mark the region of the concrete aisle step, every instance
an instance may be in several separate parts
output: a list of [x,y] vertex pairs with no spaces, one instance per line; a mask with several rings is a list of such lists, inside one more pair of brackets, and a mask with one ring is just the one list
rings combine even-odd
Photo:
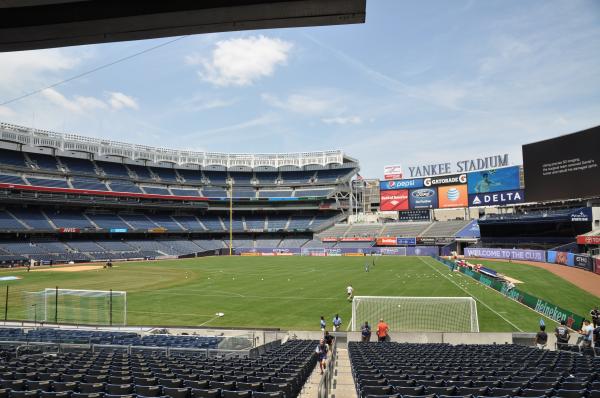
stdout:
[[357,395],[354,382],[347,348],[337,348],[337,361],[334,367],[334,372],[333,385],[330,396],[332,398],[357,398]]
[[301,398],[318,398],[318,389],[321,378],[320,369],[318,363],[313,371],[304,385],[298,397]]

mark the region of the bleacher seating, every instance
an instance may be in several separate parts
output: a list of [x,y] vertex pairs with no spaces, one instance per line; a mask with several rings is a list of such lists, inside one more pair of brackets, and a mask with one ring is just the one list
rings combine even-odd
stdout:
[[151,180],[153,179],[148,168],[149,167],[138,165],[129,165],[128,163],[127,167],[136,174],[138,179],[145,180]]
[[192,240],[193,243],[206,250],[212,250],[221,249],[226,247],[223,241],[221,240],[216,240],[214,239],[210,240],[206,239],[208,240]]
[[25,159],[22,152],[9,150],[5,149],[0,149],[0,163],[6,165],[18,167],[26,167]]
[[71,179],[71,185],[76,189],[92,190],[96,190],[107,191],[108,189],[104,183],[98,179],[82,177],[75,177]]
[[70,188],[66,180],[64,179],[36,178],[38,177],[27,176],[26,178],[32,186],[38,186],[47,187],[62,188]]
[[[230,397],[277,398],[296,397],[315,367],[317,360],[314,354],[316,342],[307,340],[291,340],[279,346],[272,346],[255,358],[241,358],[236,356],[224,358],[200,357],[194,350],[215,347],[221,339],[214,337],[180,336],[145,336],[141,339],[132,334],[76,331],[60,331],[40,329],[31,333],[33,338],[56,341],[89,341],[134,343],[149,347],[181,347],[182,351],[176,356],[165,356],[150,350],[134,353],[117,352],[106,349],[98,352],[84,351],[21,355],[2,364],[2,377],[0,393],[13,398],[100,398],[133,397],[198,398],[207,397],[226,398]],[[22,338],[20,332],[6,332],[9,337]],[[14,354],[9,347],[2,352]]]
[[374,237],[379,236],[382,228],[382,224],[351,224],[345,234],[345,236],[354,237]]
[[445,222],[436,221],[422,236],[429,237],[451,237],[453,236],[470,222],[469,220],[451,220],[449,221],[443,221]]
[[158,225],[152,222],[146,215],[140,214],[129,214],[123,213],[119,215],[127,224],[131,225],[134,229],[141,230],[146,230],[159,227]]
[[435,397],[463,396],[512,397],[550,397],[579,398],[595,396],[598,359],[574,354],[568,352],[541,350],[531,347],[512,345],[470,345],[383,343],[366,343],[350,342],[348,346],[353,375],[359,397],[404,397],[408,396]]
[[178,216],[173,216],[174,221],[175,220],[187,230],[190,231],[203,231],[205,230],[200,222],[195,216],[190,216],[180,215]]
[[304,245],[310,240],[306,238],[291,238],[287,237],[287,238],[282,239],[278,246],[276,247],[283,248],[300,248]]
[[0,174],[0,183],[14,184],[25,185],[25,183],[22,177],[16,175]]
[[225,189],[219,188],[203,188],[202,191],[203,196],[211,198],[223,198],[228,197],[227,191]]
[[85,159],[66,157],[59,157],[60,162],[64,165],[73,173],[96,174],[95,166],[89,159]]
[[233,191],[233,198],[255,198],[256,196],[256,190],[255,190],[251,188],[234,188]]
[[50,155],[39,153],[27,153],[27,155],[36,166],[41,170],[56,171],[58,170],[58,164],[55,157]]
[[345,169],[339,168],[341,169],[318,170],[316,178],[318,183],[335,183],[339,179],[353,171],[353,169]]
[[233,179],[234,184],[239,185],[250,185],[253,177],[253,173],[251,172],[229,172],[229,176]]
[[202,174],[200,170],[178,169],[178,172],[181,177],[185,180],[185,182],[189,184],[200,185],[202,184]]
[[287,224],[289,220],[289,216],[285,215],[269,215],[268,218],[267,230],[274,230],[276,231],[285,229]]
[[103,171],[106,176],[113,177],[122,177],[129,178],[129,173],[125,165],[120,163],[112,162],[100,161],[96,161],[96,165]]
[[390,223],[384,224],[383,228],[380,233],[380,236],[413,237],[420,236],[423,231],[429,227],[432,224],[428,222],[414,223]]
[[195,189],[188,189],[172,188],[170,189],[173,195],[180,196],[196,196],[196,197],[200,196],[199,190]]
[[11,208],[10,211],[17,218],[25,223],[30,227],[35,230],[42,230],[49,231],[54,229],[50,224],[44,214],[37,208],[33,207],[28,209],[20,208]]
[[204,170],[203,173],[205,177],[209,180],[211,184],[216,185],[226,185],[227,177],[227,173],[226,171]]
[[113,180],[109,182],[109,185],[112,191],[119,192],[142,193],[140,187],[136,185],[132,182],[128,180]]
[[181,231],[183,230],[181,226],[167,214],[154,214],[152,215],[148,215],[148,218],[153,222],[159,226],[167,229],[171,231]]
[[142,189],[148,194],[167,195],[171,195],[171,194],[167,188],[161,187],[154,187],[142,186]]
[[332,193],[334,189],[328,188],[324,189],[320,189],[314,188],[316,189],[296,189],[295,193],[294,194],[295,197],[325,197]]
[[288,226],[288,230],[292,231],[295,230],[304,230],[309,229],[310,224],[313,218],[313,216],[292,215],[294,216],[291,216],[290,221]]
[[313,171],[281,171],[281,178],[283,183],[294,184],[304,184],[308,183],[310,179],[314,176],[315,172]]
[[279,247],[279,242],[280,244],[281,239],[277,238],[278,239],[268,238],[257,238],[255,241],[255,247],[262,248],[275,248]]
[[175,170],[173,169],[158,167],[153,167],[152,166],[151,171],[159,177],[161,181],[168,182],[176,182],[177,180],[177,176]]
[[255,175],[260,185],[264,185],[275,184],[276,181],[279,177],[279,172],[256,172]]
[[244,217],[245,219],[247,231],[248,230],[262,231],[265,227],[265,216],[263,215],[257,216],[249,215]]
[[83,229],[90,228],[94,228],[90,222],[80,211],[60,210],[53,211],[51,210],[46,210],[45,212],[49,219],[59,228],[79,228]]
[[93,221],[98,227],[109,230],[114,228],[119,229],[128,229],[130,228],[118,215],[110,213],[97,213],[99,214],[91,213],[87,213],[87,217]]
[[288,189],[289,190],[278,189],[280,190],[273,190],[261,189],[259,190],[258,191],[258,197],[263,198],[278,198],[291,197],[293,193],[293,191]]
[[8,212],[0,210],[0,230],[4,231],[8,231],[27,230],[25,226],[19,222],[11,215]]
[[225,228],[221,222],[220,217],[218,216],[212,216],[207,215],[203,216],[198,217],[202,224],[212,231],[223,231],[226,229]]

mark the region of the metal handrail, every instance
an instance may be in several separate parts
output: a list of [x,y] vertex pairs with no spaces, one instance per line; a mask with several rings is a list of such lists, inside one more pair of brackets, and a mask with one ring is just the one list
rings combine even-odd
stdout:
[[335,339],[334,341],[332,349],[331,357],[327,364],[326,368],[323,374],[319,383],[318,390],[318,398],[327,398],[332,388],[333,379],[334,373],[335,363],[337,359],[337,342]]

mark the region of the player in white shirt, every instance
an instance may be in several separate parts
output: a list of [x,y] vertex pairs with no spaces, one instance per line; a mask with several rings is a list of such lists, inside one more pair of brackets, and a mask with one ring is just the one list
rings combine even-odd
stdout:
[[352,285],[349,285],[346,290],[347,290],[347,297],[348,301],[352,301],[353,295],[353,289]]

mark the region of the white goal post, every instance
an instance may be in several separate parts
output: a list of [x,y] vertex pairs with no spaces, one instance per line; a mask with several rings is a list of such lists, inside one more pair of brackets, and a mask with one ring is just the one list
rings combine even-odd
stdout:
[[381,318],[388,324],[391,332],[479,332],[479,328],[476,301],[471,297],[423,297],[379,296],[354,296],[352,303],[352,319],[351,323],[352,331],[360,331],[365,322],[368,322],[374,332],[377,324]]
[[27,292],[28,309],[30,321],[35,319],[39,321],[73,324],[124,326],[127,324],[127,291],[99,290],[86,290],[47,288],[39,292]]

